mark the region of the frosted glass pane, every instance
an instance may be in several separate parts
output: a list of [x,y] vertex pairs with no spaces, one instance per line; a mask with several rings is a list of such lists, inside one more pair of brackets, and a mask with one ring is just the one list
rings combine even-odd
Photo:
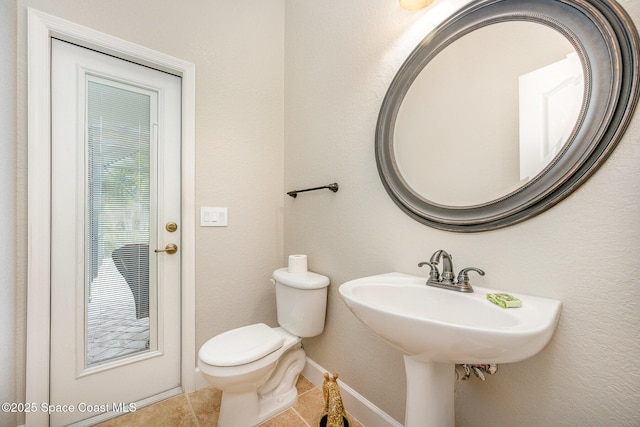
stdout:
[[149,254],[151,209],[150,202],[150,141],[151,137],[150,96],[133,88],[129,90],[121,84],[113,85],[89,80],[87,87],[87,156],[86,287],[87,293],[86,320],[87,345],[86,364],[90,366],[148,350],[150,341],[149,306],[150,285]]

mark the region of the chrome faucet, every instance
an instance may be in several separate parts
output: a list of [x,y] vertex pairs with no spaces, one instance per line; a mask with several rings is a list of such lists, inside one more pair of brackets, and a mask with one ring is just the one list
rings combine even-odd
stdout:
[[[474,291],[469,281],[468,272],[473,270],[482,276],[485,274],[483,270],[473,267],[464,268],[459,273],[456,281],[454,281],[455,275],[453,268],[452,256],[444,250],[437,250],[432,256],[429,262],[422,262],[417,265],[420,267],[427,265],[431,267],[429,278],[425,284],[436,287],[470,293]],[[443,262],[442,269],[442,274],[439,273],[437,266],[442,258]]]
[[430,262],[436,265],[438,265],[442,257],[443,263],[442,268],[442,272],[439,283],[446,284],[454,284],[455,273],[453,271],[453,267],[452,256],[444,250],[438,250],[431,256]]

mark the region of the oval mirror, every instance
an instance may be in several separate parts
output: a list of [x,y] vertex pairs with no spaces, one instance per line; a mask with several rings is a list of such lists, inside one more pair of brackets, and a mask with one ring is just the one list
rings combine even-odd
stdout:
[[553,206],[585,181],[607,157],[620,139],[634,110],[638,94],[638,35],[629,18],[617,4],[607,0],[478,0],[470,3],[427,36],[406,60],[395,77],[382,104],[376,131],[376,160],[383,184],[394,201],[414,219],[436,228],[465,232],[495,229],[525,220]]

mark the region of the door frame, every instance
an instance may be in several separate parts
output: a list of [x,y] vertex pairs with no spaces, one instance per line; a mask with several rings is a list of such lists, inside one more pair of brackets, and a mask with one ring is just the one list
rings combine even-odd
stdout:
[[[29,7],[28,12],[28,229],[26,379],[26,401],[40,405],[49,401],[50,365],[50,316],[51,280],[50,276],[51,236],[50,214],[42,214],[50,212],[51,198],[51,118],[50,97],[51,41],[53,37],[107,54],[174,74],[182,77],[181,124],[182,225],[181,320],[181,384],[184,392],[193,392],[196,386],[195,367],[195,117],[195,65],[190,63],[57,17]],[[45,411],[26,412],[26,426],[48,425],[49,416]]]

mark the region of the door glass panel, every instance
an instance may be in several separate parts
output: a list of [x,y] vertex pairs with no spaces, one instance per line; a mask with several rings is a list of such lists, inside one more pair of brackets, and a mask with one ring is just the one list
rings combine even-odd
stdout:
[[156,341],[151,332],[156,330],[149,322],[155,318],[155,295],[153,283],[156,275],[152,273],[154,265],[150,265],[150,230],[154,229],[151,208],[152,171],[150,167],[152,152],[153,95],[142,89],[94,77],[88,77],[86,91],[87,120],[86,139],[87,173],[85,286],[86,352],[85,363],[87,367],[148,351]]

